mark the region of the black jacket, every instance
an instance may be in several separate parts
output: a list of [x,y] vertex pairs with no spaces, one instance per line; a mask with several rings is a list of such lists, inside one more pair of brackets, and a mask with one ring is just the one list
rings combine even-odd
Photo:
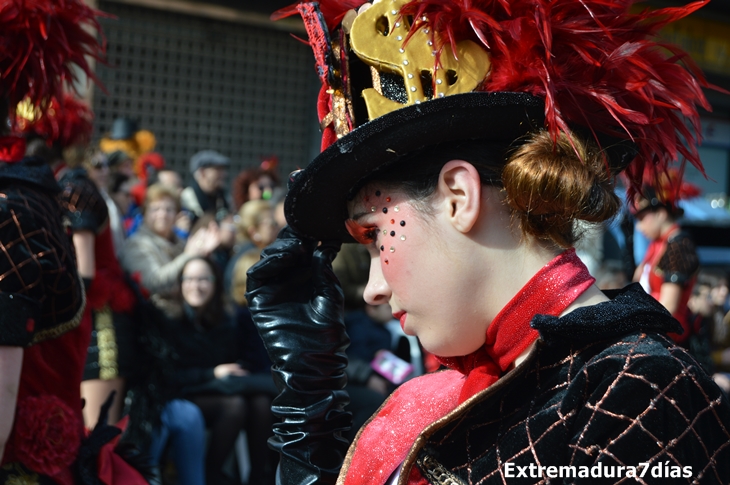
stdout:
[[[611,294],[612,301],[576,310],[561,318],[537,315],[530,324],[542,334],[529,358],[490,387],[476,395],[424,431],[405,461],[400,483],[404,483],[412,466],[417,466],[430,483],[502,484],[539,483],[680,483],[730,484],[730,406],[726,397],[698,364],[663,333],[676,330],[678,323],[636,284]],[[605,465],[623,466],[622,477],[631,473],[627,467],[635,467],[638,478],[606,477],[618,468],[605,470]],[[556,467],[539,473],[537,466]]]

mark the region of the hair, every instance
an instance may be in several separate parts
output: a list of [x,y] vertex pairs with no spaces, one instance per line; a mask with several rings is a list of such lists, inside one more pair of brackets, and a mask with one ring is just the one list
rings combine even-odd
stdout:
[[617,213],[621,206],[620,200],[615,193],[607,158],[594,143],[582,140],[572,135],[561,133],[555,143],[547,131],[541,131],[532,135],[529,141],[517,149],[511,156],[502,173],[507,203],[520,220],[522,230],[540,240],[553,242],[563,248],[571,247],[581,237],[573,223],[578,220],[594,223],[606,222]]
[[118,172],[112,172],[109,177],[109,193],[112,194],[116,193],[120,190],[122,186],[130,180],[130,177],[122,173]]
[[215,327],[222,323],[226,315],[225,308],[223,280],[217,267],[209,257],[196,256],[186,262],[180,271],[178,279],[179,284],[182,284],[182,279],[185,268],[192,262],[197,260],[205,262],[210,269],[213,279],[213,293],[210,300],[200,310],[195,313],[195,321],[207,329]]
[[263,218],[267,211],[273,216],[274,207],[268,200],[252,200],[243,204],[239,210],[237,215],[236,224],[238,228],[238,239],[242,242],[251,242],[251,238],[248,231],[252,227],[258,227],[261,223]]
[[261,259],[261,250],[257,248],[247,251],[239,257],[234,266],[231,284],[231,297],[234,302],[241,306],[249,306],[245,297],[247,282],[247,271],[256,263]]
[[143,212],[145,212],[151,203],[166,198],[173,200],[178,210],[180,209],[180,203],[178,195],[170,188],[158,183],[159,184],[154,184],[147,188],[144,203]]
[[619,198],[615,193],[607,158],[594,143],[563,133],[555,142],[547,131],[541,130],[518,140],[519,146],[515,148],[491,141],[471,140],[445,143],[418,151],[375,173],[356,187],[353,194],[366,183],[374,181],[398,188],[415,201],[420,210],[430,214],[427,202],[435,192],[442,167],[448,160],[461,159],[469,162],[477,169],[482,183],[502,188],[505,202],[524,235],[532,235],[544,244],[565,248],[572,247],[583,233],[574,224],[578,220],[594,223],[606,222],[617,213],[621,206]]
[[84,151],[83,154],[83,158],[81,164],[86,170],[90,170],[102,166],[105,162],[108,167],[108,156],[99,150],[91,148]]
[[711,268],[702,268],[698,273],[695,288],[702,286],[708,286],[712,288],[719,286],[723,281],[727,281],[727,273],[721,269]]
[[234,180],[231,187],[231,194],[234,204],[234,210],[238,211],[245,203],[249,201],[249,186],[258,180],[264,175],[270,177],[275,185],[278,186],[280,182],[278,176],[274,171],[264,170],[259,167],[255,167],[243,171],[238,174]]
[[665,211],[670,221],[674,222],[684,215],[684,209],[678,206],[676,201],[669,201],[665,202],[661,201],[655,188],[648,185],[643,185],[641,194],[637,194],[633,202],[633,215],[636,216],[640,213],[649,212],[653,213]]

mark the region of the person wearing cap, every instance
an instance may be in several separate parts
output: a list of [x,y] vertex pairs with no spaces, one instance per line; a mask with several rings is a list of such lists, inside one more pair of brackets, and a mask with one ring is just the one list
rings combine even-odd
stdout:
[[662,304],[682,326],[682,332],[669,334],[676,342],[688,348],[690,336],[694,333],[690,320],[690,313],[687,305],[692,293],[699,269],[699,258],[694,244],[689,234],[682,230],[677,220],[685,213],[678,203],[682,200],[700,195],[699,187],[681,180],[680,174],[676,170],[661,175],[654,186],[647,185],[640,195],[636,196],[632,207],[637,229],[651,242],[641,263],[636,269],[633,279],[641,284],[645,291]]
[[[99,146],[103,153],[111,154],[117,151],[121,151],[136,164],[136,161],[141,155],[153,151],[156,145],[156,139],[153,133],[148,130],[140,130],[137,121],[129,118],[122,117],[114,119],[110,132],[105,135],[99,142]],[[122,157],[118,157],[120,162],[126,159]],[[132,172],[130,176],[135,175]]]
[[[371,4],[360,1],[299,3],[274,16],[303,15],[323,85],[318,101],[324,149],[304,170],[291,175],[285,208],[288,225],[247,274],[249,308],[270,355],[280,393],[271,407],[277,418],[270,444],[280,452],[279,484],[296,484],[559,483],[726,483],[730,482],[730,403],[699,365],[665,334],[679,328],[669,313],[637,285],[603,294],[575,252],[577,220],[599,224],[611,218],[621,207],[612,182],[621,171],[636,191],[645,166],[661,174],[680,152],[701,168],[694,134],[684,124],[699,124],[698,105],[706,107],[701,73],[683,68],[681,51],[670,45],[668,56],[654,35],[663,26],[696,10],[702,3],[650,12],[629,12],[630,0],[521,0],[507,1],[381,0]],[[402,328],[442,361],[447,370],[412,379],[398,388],[349,444],[340,437],[349,425],[344,392],[347,338],[342,321],[343,296],[330,264],[343,241],[365,244],[371,256],[370,277],[363,296],[368,304],[389,303]]]
[[227,174],[230,166],[230,159],[214,150],[202,150],[193,155],[190,160],[190,171],[193,176],[193,180],[190,186],[184,189],[181,194],[181,204],[183,209],[192,213],[196,219],[202,217],[205,212],[214,213],[218,221],[230,212],[224,191]]
[[119,173],[123,174],[131,179],[135,178],[136,176],[134,172],[134,161],[128,153],[122,150],[116,150],[108,154],[107,159],[109,169],[111,173]]

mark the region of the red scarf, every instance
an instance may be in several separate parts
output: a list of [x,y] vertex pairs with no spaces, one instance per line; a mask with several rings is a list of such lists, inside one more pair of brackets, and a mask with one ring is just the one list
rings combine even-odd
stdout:
[[[595,281],[572,248],[562,253],[541,269],[500,312],[487,328],[485,345],[472,354],[463,357],[441,358],[441,362],[458,372],[448,371],[427,375],[410,381],[397,389],[377,414],[360,433],[344,482],[345,485],[382,485],[404,460],[416,439],[427,426],[454,410],[457,406],[494,383],[513,365],[514,360],[537,339],[539,333],[530,327],[530,322],[536,314],[559,316]],[[417,483],[422,481],[415,467],[408,482]]]
[[596,281],[576,254],[574,249],[569,249],[544,266],[497,315],[487,329],[485,345],[472,354],[460,357],[439,358],[443,364],[466,375],[466,381],[461,392],[459,403],[463,402],[478,392],[488,387],[510,368],[515,359],[527,349],[538,337],[538,332],[530,327],[530,322],[536,314],[559,316],[585,291]]
[[24,158],[26,147],[26,143],[24,138],[13,136],[0,136],[0,162],[13,163],[20,161]]

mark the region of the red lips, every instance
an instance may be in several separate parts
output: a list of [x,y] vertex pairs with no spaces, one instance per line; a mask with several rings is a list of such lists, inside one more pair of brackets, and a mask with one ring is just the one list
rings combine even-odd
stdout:
[[400,312],[393,313],[394,318],[399,320],[400,322],[401,328],[404,329],[405,321],[406,321],[407,313],[404,311],[398,311]]

